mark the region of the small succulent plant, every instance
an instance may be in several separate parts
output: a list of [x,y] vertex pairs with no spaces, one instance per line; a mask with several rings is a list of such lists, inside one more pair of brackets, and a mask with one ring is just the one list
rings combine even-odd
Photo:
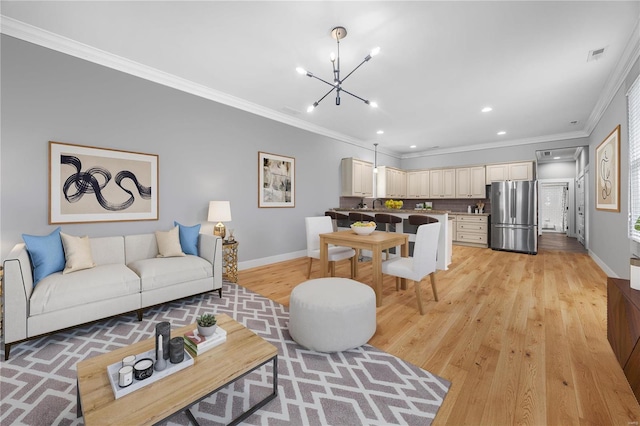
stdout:
[[202,327],[210,327],[216,325],[217,321],[215,315],[209,314],[204,314],[198,318],[197,319],[197,324]]

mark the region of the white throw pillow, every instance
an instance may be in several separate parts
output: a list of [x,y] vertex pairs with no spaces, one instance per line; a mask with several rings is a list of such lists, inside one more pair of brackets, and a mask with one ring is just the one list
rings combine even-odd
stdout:
[[177,226],[169,231],[157,231],[155,232],[158,248],[159,253],[157,257],[169,257],[186,256],[182,251],[179,238],[179,227]]
[[66,262],[63,274],[85,269],[89,269],[95,267],[96,265],[93,260],[90,244],[88,236],[80,237],[73,236],[60,232],[62,243],[64,250]]

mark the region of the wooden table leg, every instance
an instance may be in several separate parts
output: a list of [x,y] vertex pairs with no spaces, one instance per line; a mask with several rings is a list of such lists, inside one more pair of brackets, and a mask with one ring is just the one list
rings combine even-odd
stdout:
[[327,277],[328,273],[328,245],[324,237],[320,236],[320,262],[322,277]]
[[[404,257],[408,257],[409,255],[409,245],[408,240],[406,243],[401,246],[401,256]],[[407,288],[407,281],[405,278],[401,278],[401,283],[400,285],[401,289],[406,290]]]
[[372,247],[372,262],[373,280],[373,284],[376,295],[376,306],[378,307],[382,306],[382,272],[381,268],[382,256],[382,250],[378,247]]

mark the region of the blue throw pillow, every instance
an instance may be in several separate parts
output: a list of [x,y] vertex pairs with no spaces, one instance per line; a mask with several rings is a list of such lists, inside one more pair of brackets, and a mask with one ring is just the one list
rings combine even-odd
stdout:
[[198,255],[198,238],[201,226],[200,224],[192,226],[184,226],[179,223],[174,221],[174,226],[179,226],[179,237],[180,243],[182,250],[185,254]]
[[22,236],[31,260],[34,273],[34,286],[42,279],[51,274],[63,270],[65,266],[65,260],[64,251],[60,235],[60,226],[47,236],[36,236],[24,234]]

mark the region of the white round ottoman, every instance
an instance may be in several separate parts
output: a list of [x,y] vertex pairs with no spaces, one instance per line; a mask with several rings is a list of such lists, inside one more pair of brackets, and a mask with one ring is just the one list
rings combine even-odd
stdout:
[[375,293],[371,287],[353,280],[344,278],[322,278],[307,281],[295,287],[290,295],[290,308],[289,331],[292,338],[299,344],[311,350],[322,352],[338,352],[358,347],[364,344],[372,337],[376,330],[376,300]]

